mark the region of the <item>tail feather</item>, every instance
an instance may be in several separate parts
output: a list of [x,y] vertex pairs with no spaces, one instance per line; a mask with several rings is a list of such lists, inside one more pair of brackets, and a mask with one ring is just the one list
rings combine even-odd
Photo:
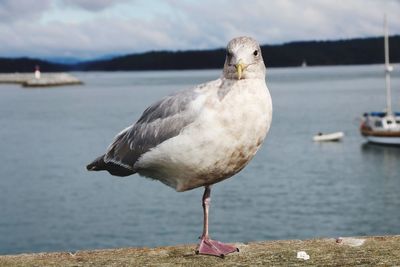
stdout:
[[102,155],[86,166],[87,170],[90,171],[99,171],[106,170],[111,174],[117,176],[128,176],[135,173],[135,171],[126,168],[121,165],[116,164],[112,162],[105,163],[104,158],[105,155]]
[[90,171],[97,171],[106,170],[106,163],[104,161],[104,155],[101,156],[97,158],[92,162],[86,166],[87,170]]

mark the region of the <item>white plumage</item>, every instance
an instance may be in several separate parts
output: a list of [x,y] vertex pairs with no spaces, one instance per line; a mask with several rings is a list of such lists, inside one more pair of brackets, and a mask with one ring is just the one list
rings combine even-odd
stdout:
[[[201,186],[214,184],[233,175],[243,168],[254,155],[262,143],[269,128],[272,116],[272,110],[271,99],[264,80],[243,79],[232,83],[228,80],[221,78],[193,89],[200,95],[189,106],[190,112],[199,114],[195,121],[183,128],[179,135],[165,141],[141,156],[134,166],[140,174],[157,179],[169,185],[179,191],[183,191]],[[223,97],[218,96],[220,91],[229,90]]]

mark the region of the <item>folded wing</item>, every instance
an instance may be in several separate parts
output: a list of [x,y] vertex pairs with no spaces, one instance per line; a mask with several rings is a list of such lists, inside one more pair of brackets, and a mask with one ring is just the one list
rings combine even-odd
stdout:
[[146,109],[138,121],[133,125],[120,132],[115,138],[113,142],[108,148],[104,158],[105,165],[117,165],[130,171],[135,172],[134,166],[140,156],[165,141],[179,134],[186,126],[194,121],[197,116],[197,112],[190,107],[190,103],[196,99],[199,95],[193,90],[189,90],[168,96],[152,105]]

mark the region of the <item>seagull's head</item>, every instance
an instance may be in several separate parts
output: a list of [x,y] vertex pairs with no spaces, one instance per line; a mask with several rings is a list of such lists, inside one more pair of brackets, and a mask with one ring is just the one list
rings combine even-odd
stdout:
[[262,56],[260,47],[256,40],[250,37],[238,37],[231,40],[228,44],[226,50],[226,58],[224,66],[223,75],[226,79],[265,79],[265,67]]

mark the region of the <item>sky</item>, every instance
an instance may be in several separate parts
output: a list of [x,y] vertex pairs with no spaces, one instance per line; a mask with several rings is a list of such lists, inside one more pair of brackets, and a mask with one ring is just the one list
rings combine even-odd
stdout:
[[377,36],[383,35],[383,15],[387,14],[390,34],[400,34],[400,0],[229,0],[150,0],[0,0],[0,57],[18,57],[23,56],[44,58],[63,57],[90,59],[107,56],[158,50],[182,50],[220,48],[225,46],[230,39],[244,35],[253,37],[262,44],[277,44],[294,41],[317,40],[330,40]]

